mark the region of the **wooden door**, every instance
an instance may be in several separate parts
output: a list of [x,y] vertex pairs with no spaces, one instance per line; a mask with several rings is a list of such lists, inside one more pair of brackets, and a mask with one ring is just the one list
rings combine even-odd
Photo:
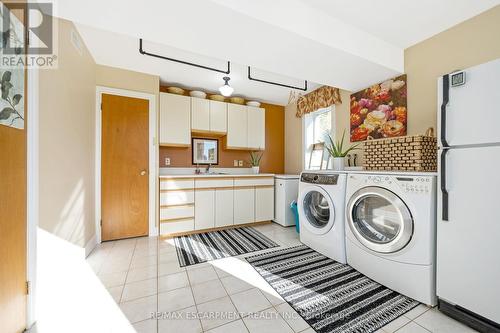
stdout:
[[148,226],[149,152],[149,104],[148,100],[104,94],[102,98],[101,167],[101,237],[103,241],[148,235]]
[[[27,132],[28,120],[26,79],[24,83],[24,92],[16,90],[17,86],[14,75],[12,73],[12,82],[14,86],[8,94],[11,101],[14,94],[21,93],[22,98],[16,109],[24,102],[24,129],[0,125],[0,332],[21,333],[26,327],[27,311],[27,287],[26,283],[27,277]],[[25,22],[26,12],[14,9],[10,12],[17,17],[21,22]],[[0,70],[0,78],[3,78],[6,71],[13,71],[3,66]],[[0,111],[4,109],[6,104],[4,99]]]

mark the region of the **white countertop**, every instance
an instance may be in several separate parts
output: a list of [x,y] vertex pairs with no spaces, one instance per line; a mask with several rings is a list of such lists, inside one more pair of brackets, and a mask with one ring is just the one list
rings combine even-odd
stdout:
[[168,174],[160,175],[159,178],[208,178],[206,177],[213,178],[235,178],[256,177],[273,177],[276,175],[268,173],[250,174],[205,174],[201,173],[203,174]]
[[300,177],[300,175],[296,174],[298,175],[286,174],[275,174],[274,177],[280,179],[299,179]]

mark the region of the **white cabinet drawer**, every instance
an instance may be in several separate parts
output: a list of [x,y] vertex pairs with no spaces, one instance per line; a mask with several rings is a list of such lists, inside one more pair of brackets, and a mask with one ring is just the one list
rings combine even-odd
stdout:
[[160,208],[160,221],[167,220],[177,219],[190,217],[194,217],[194,205],[188,205],[184,206],[176,206],[165,208]]
[[194,179],[190,178],[186,178],[188,179],[160,179],[160,190],[172,190],[189,189],[193,189],[194,187]]
[[235,178],[234,181],[234,186],[270,186],[274,185],[274,178],[272,177],[243,177],[239,178]]
[[190,204],[194,203],[194,190],[189,190],[185,191],[176,191],[160,192],[160,206],[164,206],[181,205]]
[[200,188],[213,188],[228,187],[232,187],[233,185],[233,179],[231,178],[211,179],[205,179],[201,178],[203,179],[196,179],[195,182],[195,188],[199,189]]
[[161,223],[160,226],[160,235],[164,235],[176,233],[188,232],[194,230],[194,219],[186,219],[188,220],[176,221]]

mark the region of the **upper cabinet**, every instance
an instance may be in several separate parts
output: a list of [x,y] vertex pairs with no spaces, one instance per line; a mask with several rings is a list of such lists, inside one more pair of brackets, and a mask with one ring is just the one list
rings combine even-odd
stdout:
[[209,100],[198,98],[191,98],[191,130],[194,131],[206,132],[210,131],[210,105]]
[[259,150],[265,150],[265,109],[263,108],[228,103],[180,95],[165,93],[160,93],[160,111],[159,144],[166,146],[191,146],[191,131],[199,133],[215,134],[220,136],[227,135],[226,149]]
[[211,100],[209,105],[210,111],[210,131],[212,132],[224,134],[227,133],[227,110],[228,104],[223,102],[215,101]]
[[247,109],[247,122],[248,144],[248,148],[261,150],[265,150],[265,109],[261,108],[248,106]]
[[228,104],[228,119],[227,142],[227,149],[240,149],[265,150],[265,109],[256,107],[246,106],[234,104]]
[[226,144],[227,148],[232,149],[244,149],[248,148],[248,142],[247,111],[247,107],[243,105],[233,104],[227,104],[227,139]]
[[192,97],[191,100],[191,130],[195,132],[210,133],[224,135],[227,131],[227,103]]
[[160,145],[171,146],[189,146],[191,143],[191,97],[165,93],[160,93],[160,110],[159,143]]

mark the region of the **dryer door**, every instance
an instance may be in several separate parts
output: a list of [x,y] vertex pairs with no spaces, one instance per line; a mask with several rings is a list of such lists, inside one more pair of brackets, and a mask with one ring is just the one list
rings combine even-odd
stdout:
[[351,230],[359,242],[369,249],[381,253],[391,253],[396,252],[404,248],[409,242],[413,234],[413,219],[410,211],[404,202],[394,193],[386,189],[378,187],[365,187],[355,192],[348,202],[348,223]]
[[318,186],[309,186],[303,190],[299,199],[300,203],[302,220],[300,224],[306,228],[311,232],[315,234],[326,234],[332,227],[335,220],[335,208],[331,199],[327,192],[322,188]]

